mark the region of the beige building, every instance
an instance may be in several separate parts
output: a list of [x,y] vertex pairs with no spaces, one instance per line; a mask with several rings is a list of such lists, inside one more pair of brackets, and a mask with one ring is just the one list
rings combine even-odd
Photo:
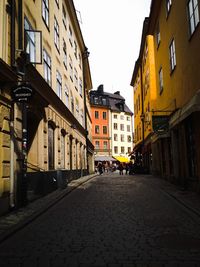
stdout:
[[[11,2],[4,0],[0,2],[0,38],[4,41],[0,43],[0,155],[0,202],[4,203],[2,213],[10,206],[23,204],[27,192],[36,195],[45,194],[62,185],[68,180],[93,172],[93,152],[94,148],[91,141],[91,120],[89,100],[89,91],[92,87],[92,83],[88,58],[89,54],[83,38],[77,18],[73,1],[59,0],[23,1],[17,0]],[[11,98],[13,88],[22,84],[33,90],[33,94],[29,102],[24,104]],[[28,173],[26,178],[26,166]]]

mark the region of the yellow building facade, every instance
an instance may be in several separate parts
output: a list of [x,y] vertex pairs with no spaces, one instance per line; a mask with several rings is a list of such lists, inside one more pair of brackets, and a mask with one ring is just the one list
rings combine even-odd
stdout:
[[155,73],[154,50],[154,40],[153,36],[147,34],[148,24],[148,17],[144,21],[141,43],[140,50],[139,58],[136,62],[132,78],[131,84],[134,89],[134,121],[135,143],[135,149],[134,147],[136,161],[146,172],[150,172],[152,163],[151,138],[153,133],[152,126],[152,122],[153,110],[155,109],[156,97],[156,84]]
[[[0,36],[3,41],[0,45],[0,165],[0,201],[5,204],[2,213],[10,206],[20,205],[23,200],[23,194],[45,194],[70,180],[94,171],[92,138],[91,133],[91,119],[89,99],[89,91],[92,87],[92,83],[88,58],[89,54],[81,32],[73,1],[57,0],[25,1],[21,0],[12,1],[2,0],[0,4]],[[22,84],[30,86],[33,91],[31,99],[26,104],[13,100],[12,89]],[[27,169],[27,179],[25,182],[23,175],[24,161]],[[44,189],[38,188],[39,179]],[[23,155],[25,150],[27,155]]]
[[[198,119],[200,107],[199,93],[200,83],[199,79],[200,71],[200,57],[198,50],[200,43],[199,32],[200,5],[199,1],[190,0],[178,1],[166,0],[168,1],[160,0],[158,1],[152,0],[151,7],[146,34],[146,39],[149,35],[153,39],[154,57],[149,60],[154,64],[156,81],[153,86],[155,95],[155,100],[150,108],[152,116],[152,132],[150,140],[152,151],[152,172],[180,184],[185,188],[191,187],[199,190],[200,168],[199,138],[200,134],[200,128]],[[145,99],[143,105],[145,108]]]

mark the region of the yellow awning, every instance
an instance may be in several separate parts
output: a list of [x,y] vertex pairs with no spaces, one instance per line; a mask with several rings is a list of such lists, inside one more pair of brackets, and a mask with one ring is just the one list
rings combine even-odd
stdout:
[[126,157],[120,156],[115,156],[114,158],[118,161],[123,163],[127,163],[130,162],[130,159]]

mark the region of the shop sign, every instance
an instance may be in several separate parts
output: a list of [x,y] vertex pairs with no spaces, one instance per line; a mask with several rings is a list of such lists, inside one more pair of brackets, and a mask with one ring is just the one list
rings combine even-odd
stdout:
[[153,130],[155,132],[159,132],[161,133],[167,131],[169,128],[169,116],[162,115],[160,116],[152,116],[152,120]]
[[31,85],[29,84],[22,84],[17,86],[12,89],[13,100],[16,102],[26,102],[30,101],[31,98],[33,94],[33,89]]

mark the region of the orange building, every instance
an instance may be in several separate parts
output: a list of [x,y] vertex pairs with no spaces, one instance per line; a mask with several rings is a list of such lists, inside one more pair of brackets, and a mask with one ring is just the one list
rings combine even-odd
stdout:
[[[108,98],[107,96],[102,94],[103,92],[103,87],[102,85],[98,87],[97,91],[93,91],[93,93],[91,97],[91,106],[92,128],[92,132],[93,144],[95,147],[95,154],[100,156],[111,156],[110,140],[109,117],[110,117],[109,102]],[[109,161],[109,157],[108,158]]]

